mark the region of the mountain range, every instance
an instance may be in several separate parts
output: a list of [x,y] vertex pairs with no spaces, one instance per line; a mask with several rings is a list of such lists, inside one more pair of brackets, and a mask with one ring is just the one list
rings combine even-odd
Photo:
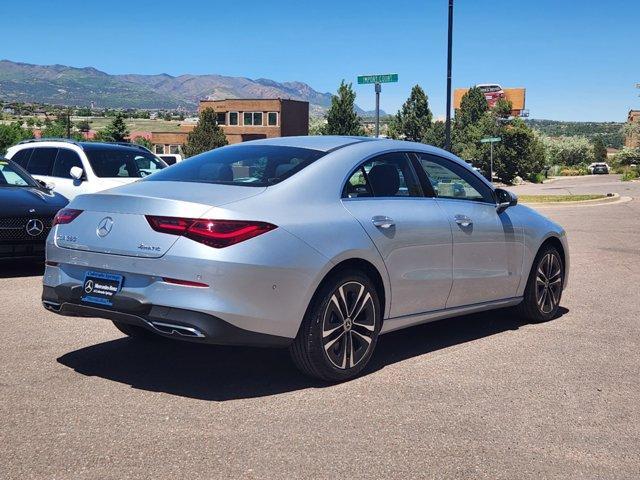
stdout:
[[[201,99],[247,98],[282,98],[309,101],[311,115],[322,115],[331,103],[332,94],[318,92],[306,83],[297,81],[279,82],[263,78],[254,79],[213,74],[203,75],[188,74],[173,76],[166,74],[148,75],[134,74],[112,75],[91,67],[80,68],[61,65],[38,65],[0,60],[0,101],[37,102],[60,105],[79,106],[89,106],[93,101],[94,107],[113,108],[169,109],[183,108],[194,111]],[[356,106],[356,111],[363,116],[369,113]]]

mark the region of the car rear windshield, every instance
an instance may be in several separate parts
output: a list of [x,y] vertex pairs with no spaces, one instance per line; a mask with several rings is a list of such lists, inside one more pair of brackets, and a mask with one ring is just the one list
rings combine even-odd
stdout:
[[168,166],[162,161],[149,152],[139,149],[123,147],[97,146],[84,148],[86,154],[92,169],[97,177],[110,178],[119,178],[144,177],[156,172]]
[[150,177],[147,181],[171,181],[205,183],[237,185],[246,186],[268,186],[279,182],[293,175],[323,156],[325,152],[303,148],[267,145],[239,145],[216,149],[190,158]]

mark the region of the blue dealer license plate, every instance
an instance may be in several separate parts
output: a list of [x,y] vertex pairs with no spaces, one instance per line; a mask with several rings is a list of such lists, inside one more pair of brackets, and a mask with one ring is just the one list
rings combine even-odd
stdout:
[[120,291],[123,281],[123,275],[100,272],[88,271],[85,275],[83,286],[83,293],[80,301],[105,306],[113,306],[113,297]]

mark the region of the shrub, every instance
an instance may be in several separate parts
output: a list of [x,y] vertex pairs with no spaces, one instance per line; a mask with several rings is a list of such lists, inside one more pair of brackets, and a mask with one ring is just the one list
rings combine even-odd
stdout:
[[615,154],[614,158],[614,162],[623,165],[640,164],[640,148],[633,149],[626,147]]
[[537,174],[533,174],[530,178],[530,181],[534,183],[543,183],[543,182],[545,178],[544,174],[540,173],[535,173]]
[[623,173],[621,179],[623,181],[629,181],[634,180],[639,178],[640,176],[637,169],[632,168],[628,168],[623,171]]
[[556,138],[542,137],[546,148],[546,156],[547,164],[556,165],[576,166],[582,164],[590,164],[593,160],[593,148],[591,143],[585,137],[560,137]]

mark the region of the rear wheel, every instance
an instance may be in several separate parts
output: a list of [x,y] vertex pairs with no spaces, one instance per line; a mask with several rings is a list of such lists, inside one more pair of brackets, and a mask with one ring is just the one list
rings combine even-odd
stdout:
[[163,337],[157,335],[142,327],[137,326],[117,321],[112,321],[116,328],[121,332],[130,337],[135,339],[146,340],[153,340],[158,339]]
[[328,381],[344,381],[355,377],[365,368],[375,348],[381,325],[381,310],[377,293],[374,285],[368,277],[355,270],[346,270],[337,274],[323,284],[314,297],[303,320],[299,333],[290,348],[290,353],[295,364],[305,374]]
[[523,302],[517,308],[522,317],[534,322],[538,322],[550,320],[556,316],[563,291],[564,273],[564,266],[559,251],[554,247],[549,245],[542,248],[534,260],[525,290]]

